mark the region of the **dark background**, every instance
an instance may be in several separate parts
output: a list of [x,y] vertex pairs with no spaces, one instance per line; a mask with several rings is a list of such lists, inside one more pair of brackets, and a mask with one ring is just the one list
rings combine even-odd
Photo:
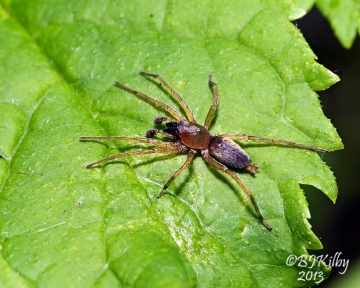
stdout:
[[[309,205],[312,218],[309,220],[314,232],[323,243],[324,249],[319,251],[309,251],[310,254],[335,256],[336,252],[341,253],[340,259],[349,259],[348,271],[360,256],[360,227],[359,223],[360,199],[359,187],[360,175],[359,171],[360,155],[360,108],[360,42],[358,36],[350,50],[343,48],[335,37],[329,23],[315,6],[305,17],[294,22],[300,30],[318,58],[318,62],[339,76],[342,80],[325,91],[318,92],[326,116],[332,121],[344,143],[345,149],[326,154],[323,159],[330,166],[336,177],[339,189],[338,197],[335,206],[324,194],[312,187],[303,186]],[[349,273],[339,274],[344,268],[333,267],[331,276],[318,287],[327,287],[344,277]]]

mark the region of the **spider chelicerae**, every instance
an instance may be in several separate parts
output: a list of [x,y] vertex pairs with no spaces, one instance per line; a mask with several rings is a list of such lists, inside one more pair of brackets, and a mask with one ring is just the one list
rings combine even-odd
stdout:
[[[322,152],[327,152],[327,150],[280,139],[265,138],[243,134],[225,134],[211,135],[208,130],[215,115],[218,104],[218,86],[212,79],[212,75],[209,75],[209,85],[212,89],[214,95],[213,102],[208,112],[204,125],[198,124],[191,110],[188,105],[182,98],[160,75],[143,72],[139,75],[155,78],[166,88],[183,109],[186,115],[186,118],[180,113],[164,103],[156,100],[141,92],[135,90],[115,80],[115,85],[133,94],[150,103],[167,111],[174,118],[164,117],[159,117],[154,119],[154,124],[158,125],[165,123],[166,129],[151,129],[146,132],[146,138],[136,137],[106,136],[86,136],[80,137],[80,140],[116,140],[140,143],[146,143],[155,147],[149,149],[117,154],[100,160],[87,165],[86,168],[90,168],[98,164],[115,159],[124,157],[151,154],[164,154],[187,153],[187,160],[171,177],[163,187],[157,198],[160,198],[173,180],[181,174],[191,163],[194,159],[195,155],[200,152],[204,160],[212,167],[229,175],[249,197],[256,212],[260,220],[267,229],[272,230],[272,228],[264,219],[251,192],[234,172],[233,170],[245,170],[254,175],[260,166],[252,162],[247,154],[234,140],[248,141],[268,143],[273,145],[290,146]],[[174,141],[168,142],[153,138],[156,134],[160,134]]]

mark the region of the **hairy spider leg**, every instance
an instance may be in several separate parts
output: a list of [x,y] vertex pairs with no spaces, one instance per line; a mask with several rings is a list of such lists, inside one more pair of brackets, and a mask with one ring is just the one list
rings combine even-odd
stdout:
[[183,116],[177,111],[173,109],[165,103],[158,101],[143,93],[133,89],[117,81],[113,82],[119,87],[143,99],[148,102],[153,103],[155,106],[160,107],[161,107],[172,115],[175,119],[180,120],[186,120],[184,116]]
[[259,219],[267,229],[271,231],[273,229],[272,228],[264,219],[252,194],[251,190],[247,188],[244,184],[236,175],[233,171],[229,170],[226,166],[219,162],[215,159],[209,154],[208,150],[202,150],[201,152],[203,157],[208,164],[216,169],[221,171],[227,174],[233,178],[244,192],[248,195],[257,214]]
[[175,178],[176,178],[190,165],[194,158],[197,151],[195,150],[189,150],[188,154],[187,158],[188,157],[184,164],[176,171],[163,187],[163,188],[159,194],[158,194],[157,198],[160,198]]
[[170,93],[178,102],[182,108],[185,112],[187,116],[189,121],[196,123],[197,123],[195,118],[190,108],[180,95],[180,94],[175,91],[160,75],[148,73],[143,71],[139,73],[141,74],[139,75],[145,76],[152,77],[157,79],[168,89]]
[[220,134],[219,137],[224,137],[229,138],[233,140],[240,140],[258,142],[273,144],[273,145],[288,146],[296,147],[325,153],[329,151],[325,149],[324,149],[297,143],[291,141],[280,139],[265,138],[243,134]]
[[212,105],[209,110],[205,121],[204,127],[207,129],[208,129],[215,115],[218,104],[218,87],[216,83],[212,81],[212,76],[210,73],[209,78],[209,85],[211,86],[214,96]]
[[135,137],[112,136],[82,136],[78,139],[81,140],[107,140],[124,141],[142,143],[152,144],[153,145],[163,147],[168,147],[170,143],[174,143],[172,142],[166,142],[156,139],[149,138]]
[[98,164],[112,160],[125,157],[132,156],[142,155],[151,154],[173,154],[178,153],[178,151],[174,149],[158,148],[151,148],[153,149],[134,151],[135,152],[122,153],[111,156],[89,164],[84,167],[88,169]]
[[124,157],[158,153],[161,154],[175,154],[181,152],[178,147],[173,144],[177,142],[164,142],[160,140],[148,138],[132,137],[110,136],[82,136],[79,140],[117,140],[133,142],[138,143],[147,143],[158,147],[146,150],[142,150],[131,152],[117,154],[109,157],[104,158],[89,164],[85,167],[88,169],[98,164],[112,160]]

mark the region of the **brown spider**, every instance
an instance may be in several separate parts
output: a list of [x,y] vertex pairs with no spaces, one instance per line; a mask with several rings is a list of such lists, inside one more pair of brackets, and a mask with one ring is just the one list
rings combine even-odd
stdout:
[[[140,143],[147,143],[155,146],[155,148],[119,154],[108,157],[87,165],[86,168],[90,168],[100,163],[123,157],[150,154],[171,154],[187,152],[187,159],[180,169],[176,171],[163,187],[163,188],[156,198],[160,198],[173,180],[181,174],[191,163],[196,155],[199,151],[206,162],[211,166],[231,176],[241,188],[249,197],[256,212],[261,222],[271,231],[272,227],[265,221],[257,205],[252,193],[236,175],[231,169],[240,170],[244,169],[252,174],[257,172],[259,165],[251,162],[249,157],[246,153],[234,140],[261,142],[277,145],[290,146],[308,149],[321,152],[327,152],[327,150],[292,142],[288,140],[264,138],[242,134],[225,134],[211,135],[208,130],[216,112],[218,101],[218,89],[217,84],[212,81],[212,76],[209,74],[209,85],[211,86],[214,96],[213,102],[207,115],[204,126],[198,124],[191,110],[187,104],[177,92],[173,90],[167,82],[159,75],[144,72],[140,72],[140,75],[156,78],[168,89],[170,93],[178,102],[186,114],[187,119],[177,111],[167,105],[152,98],[138,91],[132,89],[117,81],[114,82],[119,87],[157,106],[161,107],[173,116],[173,118],[165,117],[155,118],[154,123],[158,125],[166,122],[166,129],[162,130],[149,130],[145,133],[147,138],[133,137],[109,136],[86,136],[80,137],[80,140],[119,140]],[[153,138],[156,134],[160,134],[175,141],[172,142],[166,142]]]

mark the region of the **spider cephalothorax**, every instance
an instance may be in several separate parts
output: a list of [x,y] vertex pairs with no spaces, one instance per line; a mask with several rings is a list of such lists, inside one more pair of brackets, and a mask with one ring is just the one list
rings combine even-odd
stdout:
[[[123,157],[158,153],[165,154],[171,154],[187,152],[187,159],[180,169],[174,173],[157,196],[159,199],[174,179],[191,164],[196,154],[200,152],[205,161],[211,166],[231,176],[249,197],[256,212],[261,222],[271,231],[272,228],[264,219],[251,192],[236,175],[233,170],[245,170],[253,174],[257,172],[259,166],[251,162],[250,158],[247,154],[234,140],[250,141],[267,143],[275,145],[290,146],[322,152],[327,152],[327,150],[323,149],[296,143],[286,140],[265,138],[243,134],[228,134],[210,135],[208,129],[215,115],[218,103],[218,91],[217,84],[212,81],[212,75],[209,76],[209,84],[213,90],[214,96],[213,102],[207,115],[204,126],[198,124],[191,110],[187,104],[177,92],[171,88],[169,84],[159,75],[144,72],[140,72],[141,75],[156,78],[168,89],[170,93],[178,102],[186,114],[187,118],[164,103],[158,101],[138,91],[132,89],[119,82],[115,81],[115,84],[121,88],[167,111],[174,118],[164,117],[155,118],[153,122],[157,125],[165,123],[166,128],[162,130],[156,129],[149,130],[145,133],[147,138],[135,137],[107,136],[88,136],[80,137],[81,140],[119,140],[140,143],[147,143],[155,147],[145,150],[122,153],[102,159],[86,166],[86,168],[90,168],[100,163]],[[153,138],[157,134],[161,134],[174,141],[168,142]]]
[[[249,157],[246,153],[239,145],[229,138],[221,136],[212,136],[205,127],[198,124],[182,120],[177,122],[172,121],[166,123],[166,129],[162,130],[163,134],[167,133],[173,136],[188,148],[195,149],[207,149],[210,155],[221,163],[226,165],[229,168],[236,170],[240,170],[244,169],[253,174],[255,174],[259,166],[251,162]],[[149,138],[154,137],[159,130],[148,130],[146,134]],[[155,124],[161,124],[164,120],[168,120],[168,118],[161,119],[157,117],[154,121]]]

